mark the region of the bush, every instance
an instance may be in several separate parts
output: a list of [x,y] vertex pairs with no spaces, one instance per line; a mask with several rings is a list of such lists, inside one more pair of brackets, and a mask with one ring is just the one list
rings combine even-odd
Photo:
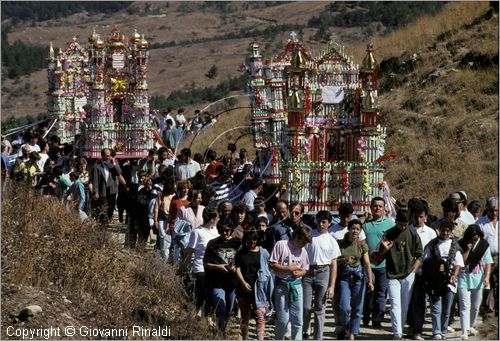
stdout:
[[214,63],[205,75],[207,77],[211,79],[213,79],[217,77],[218,72],[218,68]]

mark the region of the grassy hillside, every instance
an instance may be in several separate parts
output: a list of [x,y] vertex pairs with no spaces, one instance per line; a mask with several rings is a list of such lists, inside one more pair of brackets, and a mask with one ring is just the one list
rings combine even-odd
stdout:
[[[171,327],[171,339],[208,339],[217,338],[215,331],[209,328],[206,320],[195,317],[194,307],[188,298],[181,279],[175,275],[175,269],[166,263],[155,253],[124,249],[111,238],[107,230],[102,227],[82,223],[76,214],[60,214],[66,210],[60,202],[52,198],[35,197],[33,191],[19,188],[15,191],[9,191],[2,199],[2,307],[2,339],[14,338],[6,334],[7,326],[22,329],[46,327],[62,328],[71,325],[78,329],[82,326],[97,328],[122,328],[135,325],[154,328],[159,325]],[[32,304],[39,305],[43,310],[36,317],[25,322],[17,322],[14,318],[24,307]],[[75,339],[106,339],[105,335],[86,337],[77,333]],[[61,334],[50,339],[67,339],[65,335]],[[134,338],[129,330],[129,339]]]
[[487,196],[498,195],[498,130],[498,14],[489,7],[488,3],[461,3],[448,3],[446,10],[436,17],[424,18],[385,38],[375,38],[376,53],[382,69],[380,105],[383,116],[383,124],[388,127],[387,153],[403,153],[402,157],[387,162],[387,177],[395,196],[408,199],[412,196],[421,196],[429,200],[435,213],[440,213],[440,203],[449,192],[465,189],[470,199],[480,199],[483,203]]

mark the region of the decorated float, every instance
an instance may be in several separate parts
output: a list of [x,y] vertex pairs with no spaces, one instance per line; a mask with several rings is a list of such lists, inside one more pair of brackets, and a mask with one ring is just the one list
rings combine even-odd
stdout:
[[283,182],[290,185],[285,199],[302,203],[308,211],[330,210],[335,212],[341,202],[351,202],[357,212],[368,211],[371,198],[384,194],[384,172],[383,161],[386,130],[378,122],[380,115],[377,102],[377,83],[376,64],[372,45],[368,45],[367,53],[360,67],[354,63],[353,58],[346,53],[345,47],[332,40],[315,56],[297,37],[293,31],[284,51],[270,60],[262,58],[259,43],[251,42],[245,68],[250,75],[249,85],[254,143],[269,158],[268,167],[262,176],[268,182],[276,183]]
[[99,158],[102,148],[114,148],[118,158],[141,158],[146,156],[154,141],[152,125],[154,115],[149,112],[147,75],[149,55],[149,43],[136,30],[129,39],[117,29],[113,28],[110,35],[104,39],[94,30],[88,40],[89,44],[88,48],[82,48],[75,37],[65,52],[60,51],[56,58],[52,48],[49,53],[48,76],[49,80],[48,103],[48,110],[52,118],[56,120],[56,134],[61,137],[62,142],[73,142],[76,135],[81,133],[80,147],[82,151],[82,156],[89,158]]
[[48,80],[47,103],[47,111],[50,119],[55,120],[54,128],[54,133],[60,137],[62,143],[66,143],[74,141],[76,135],[80,133],[80,124],[85,118],[85,112],[83,108],[87,103],[87,97],[89,93],[88,54],[87,49],[81,46],[75,36],[64,52],[61,48],[56,55],[53,48],[52,43],[50,44],[48,61]]

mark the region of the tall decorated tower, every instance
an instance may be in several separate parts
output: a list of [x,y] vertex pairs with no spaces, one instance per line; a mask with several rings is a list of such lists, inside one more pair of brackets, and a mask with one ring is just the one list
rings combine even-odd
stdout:
[[[382,195],[383,167],[379,162],[384,150],[385,129],[378,124],[378,119],[376,63],[370,44],[361,69],[345,51],[345,47],[332,40],[314,57],[293,31],[284,51],[275,58],[264,62],[264,86],[249,82],[254,130],[260,137],[255,139],[256,147],[268,151],[270,166],[263,175],[264,179],[275,183],[282,181],[290,185],[285,199],[302,203],[308,211],[328,210],[335,211],[342,202],[351,202],[357,212],[367,211],[372,197]],[[268,94],[269,104],[264,108],[257,101],[257,92]],[[267,109],[266,114],[260,112]]]
[[89,38],[89,64],[90,86],[88,104],[86,108],[87,117],[84,135],[84,141],[83,156],[91,158],[99,158],[102,148],[114,148],[118,158],[136,158],[145,157],[149,149],[153,147],[152,121],[149,112],[147,76],[147,68],[149,57],[149,43],[135,31],[129,40],[117,28],[113,28],[110,34],[105,41],[94,31]]
[[54,131],[61,139],[61,143],[73,142],[76,135],[80,133],[80,124],[85,117],[84,107],[87,103],[88,85],[88,53],[84,47],[82,49],[75,36],[65,51],[60,50],[56,56],[51,42],[50,47],[48,60],[48,80],[47,103],[47,110],[50,118],[56,120],[54,127]]

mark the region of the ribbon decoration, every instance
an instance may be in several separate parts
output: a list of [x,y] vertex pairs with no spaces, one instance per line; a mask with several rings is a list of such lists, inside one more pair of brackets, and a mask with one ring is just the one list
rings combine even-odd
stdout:
[[306,113],[310,113],[312,108],[311,91],[310,86],[308,83],[305,90],[305,111]]
[[342,169],[342,190],[344,194],[348,192],[348,176],[347,165],[344,164],[343,168]]
[[386,161],[399,157],[400,157],[404,154],[398,153],[396,154],[391,154],[385,155],[381,157],[376,160],[375,159],[375,163],[379,164],[385,161]]

